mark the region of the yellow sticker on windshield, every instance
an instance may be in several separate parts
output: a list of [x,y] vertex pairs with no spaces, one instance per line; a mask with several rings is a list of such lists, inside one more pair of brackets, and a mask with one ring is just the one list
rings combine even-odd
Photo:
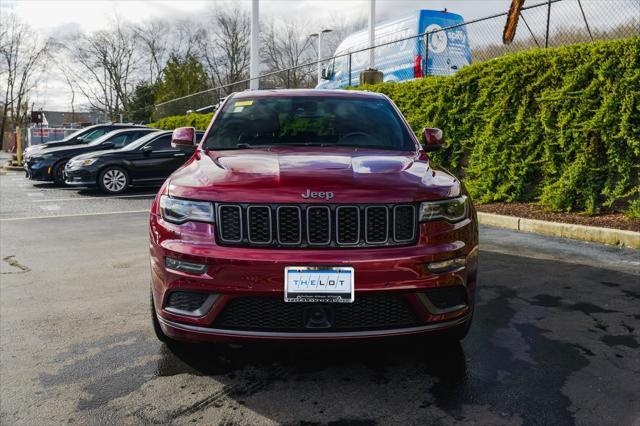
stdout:
[[254,103],[253,102],[252,100],[247,100],[243,101],[239,101],[235,102],[234,106],[238,107],[239,106],[243,107],[246,106],[250,106]]

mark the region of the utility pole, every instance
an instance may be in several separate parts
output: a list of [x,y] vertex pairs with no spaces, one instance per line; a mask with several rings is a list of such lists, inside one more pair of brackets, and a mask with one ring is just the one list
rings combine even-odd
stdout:
[[369,0],[370,4],[368,23],[369,45],[369,64],[368,69],[360,72],[360,84],[375,84],[383,82],[383,73],[375,69],[375,21],[375,0]]
[[375,0],[369,0],[370,5],[369,12],[368,22],[369,44],[369,69],[375,69],[375,52],[374,48],[375,42]]
[[259,0],[252,0],[251,27],[250,52],[250,90],[257,90],[259,87],[259,81],[257,77],[259,76]]

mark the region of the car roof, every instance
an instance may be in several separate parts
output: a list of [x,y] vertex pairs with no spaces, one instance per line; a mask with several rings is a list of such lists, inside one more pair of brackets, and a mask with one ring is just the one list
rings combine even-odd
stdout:
[[273,90],[261,90],[238,92],[231,96],[235,99],[251,98],[288,97],[295,97],[299,96],[310,97],[335,97],[360,99],[364,98],[375,99],[385,98],[385,96],[379,93],[364,91],[333,89],[275,89]]
[[112,135],[116,134],[132,132],[138,132],[142,130],[149,130],[150,134],[152,132],[161,131],[158,129],[149,128],[145,126],[145,128],[134,127],[130,128],[126,128],[114,130],[104,134],[108,134]]

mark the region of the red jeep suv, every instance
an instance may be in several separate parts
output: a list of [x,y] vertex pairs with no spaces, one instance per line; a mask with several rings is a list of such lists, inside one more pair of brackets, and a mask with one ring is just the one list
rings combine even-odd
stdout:
[[174,130],[172,144],[193,153],[191,158],[165,182],[154,200],[150,216],[151,293],[153,327],[161,340],[232,342],[266,340],[362,339],[434,333],[457,339],[465,337],[472,321],[477,272],[478,230],[475,210],[463,184],[454,176],[431,163],[427,152],[443,148],[442,130],[425,127],[421,144],[395,105],[386,96],[369,92],[308,90],[247,91],[229,96],[218,110],[198,147],[193,127]]

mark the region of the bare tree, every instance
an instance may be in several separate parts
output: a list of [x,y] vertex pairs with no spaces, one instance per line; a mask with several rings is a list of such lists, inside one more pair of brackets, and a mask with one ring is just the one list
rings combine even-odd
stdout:
[[49,40],[43,40],[26,24],[20,21],[14,13],[3,13],[0,18],[0,74],[5,84],[0,138],[4,138],[4,132],[7,127],[7,123],[10,119],[13,124],[22,126],[27,123],[28,95],[36,84],[36,75],[42,70],[48,58]]
[[131,27],[122,25],[117,20],[113,29],[98,31],[91,34],[79,34],[75,36],[69,45],[67,52],[77,66],[78,70],[75,77],[79,83],[78,88],[88,100],[91,106],[107,113],[113,121],[122,112],[128,110],[129,100],[135,84],[137,67],[136,57],[137,39],[135,32]]
[[171,35],[169,23],[163,20],[151,20],[133,27],[136,34],[140,42],[143,55],[148,60],[149,74],[149,83],[154,84],[158,81],[161,76],[162,70],[168,59],[170,51],[170,37]]
[[199,49],[202,44],[202,40],[206,37],[206,30],[199,22],[187,19],[183,19],[177,21],[174,25],[171,37],[172,41],[172,45],[168,56],[174,56],[180,58],[185,58],[190,56],[194,56],[200,59],[200,54]]
[[[208,67],[212,86],[224,86],[248,78],[250,30],[250,19],[248,13],[236,8],[216,11],[212,16],[213,31],[207,33],[201,47],[203,58]],[[236,89],[232,86],[226,88],[225,93],[230,93]]]
[[[311,40],[306,33],[305,26],[299,23],[283,22],[277,24],[272,22],[266,30],[262,32],[262,47],[261,58],[267,72],[273,72],[299,66],[314,59],[313,49],[311,47]],[[314,83],[313,76],[317,67],[313,66],[302,67],[280,72],[269,77],[267,84],[277,87],[312,87]]]

